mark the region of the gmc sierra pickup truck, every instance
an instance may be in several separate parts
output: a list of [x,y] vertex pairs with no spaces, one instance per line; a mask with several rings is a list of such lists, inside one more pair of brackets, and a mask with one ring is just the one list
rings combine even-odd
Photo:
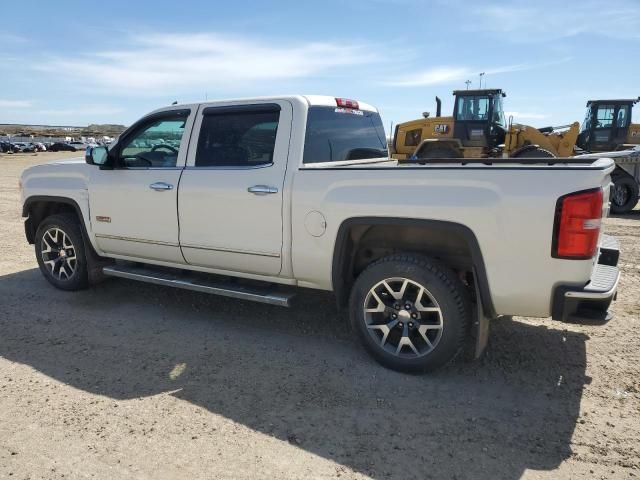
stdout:
[[80,290],[108,275],[285,306],[290,305],[297,287],[334,291],[339,305],[348,310],[351,327],[372,356],[385,366],[402,371],[427,371],[445,364],[462,351],[480,354],[486,344],[489,320],[504,315],[547,317],[567,321],[605,321],[619,281],[617,240],[601,232],[601,219],[608,214],[610,179],[615,164],[609,159],[429,159],[427,163],[390,160],[382,122],[375,107],[349,99],[315,96],[287,96],[169,106],[153,112],[132,125],[111,147],[93,147],[84,158],[27,168],[21,179],[25,231],[44,277],[62,290]]

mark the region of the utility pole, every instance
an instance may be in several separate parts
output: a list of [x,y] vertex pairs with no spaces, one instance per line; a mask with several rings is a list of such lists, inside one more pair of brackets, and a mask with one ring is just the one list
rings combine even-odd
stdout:
[[485,74],[485,72],[481,72],[480,74],[479,72],[479,77],[480,89],[482,89],[482,79]]
[[466,87],[466,89],[469,90],[469,87],[472,82],[470,81],[472,80],[467,80],[465,81]]

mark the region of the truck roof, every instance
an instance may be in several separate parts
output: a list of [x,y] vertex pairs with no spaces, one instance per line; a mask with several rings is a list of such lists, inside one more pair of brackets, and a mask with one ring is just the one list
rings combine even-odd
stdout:
[[[304,101],[310,106],[322,106],[337,107],[336,98],[346,98],[344,97],[335,97],[323,95],[280,95],[276,96],[269,96],[227,99],[219,99],[202,102],[190,102],[176,105],[191,105],[195,103],[200,104],[212,105],[224,103],[241,103],[262,102],[272,100],[283,100]],[[354,99],[349,99],[358,103],[359,110],[378,112],[377,108],[367,103]]]

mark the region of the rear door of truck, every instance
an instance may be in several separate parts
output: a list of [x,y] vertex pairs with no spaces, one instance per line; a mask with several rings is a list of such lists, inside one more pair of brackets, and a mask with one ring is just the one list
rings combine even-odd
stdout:
[[249,104],[213,105],[201,105],[198,111],[190,144],[186,167],[181,178],[178,195],[178,209],[181,249],[187,263],[196,266],[266,275],[278,275],[282,266],[283,222],[283,188],[288,158],[293,108],[289,101],[268,101]]

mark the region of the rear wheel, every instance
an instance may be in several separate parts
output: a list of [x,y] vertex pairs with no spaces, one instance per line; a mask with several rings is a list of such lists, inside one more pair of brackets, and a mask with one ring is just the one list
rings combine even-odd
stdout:
[[613,185],[611,189],[611,212],[617,214],[621,214],[630,212],[637,205],[639,192],[638,185],[634,178],[626,174],[617,174],[614,172],[612,179]]
[[352,290],[350,301],[350,317],[353,328],[369,353],[380,363],[386,367],[404,372],[423,372],[435,369],[449,362],[461,351],[469,322],[470,308],[465,289],[453,271],[445,266],[425,257],[407,254],[386,257],[374,263],[361,273]]
[[555,158],[555,155],[551,152],[539,147],[537,147],[514,153],[511,158]]
[[35,240],[35,251],[39,267],[42,273],[51,284],[60,289],[67,290],[79,290],[88,286],[87,260],[85,254],[85,246],[77,217],[71,214],[59,214],[50,216],[41,222],[37,230]]

